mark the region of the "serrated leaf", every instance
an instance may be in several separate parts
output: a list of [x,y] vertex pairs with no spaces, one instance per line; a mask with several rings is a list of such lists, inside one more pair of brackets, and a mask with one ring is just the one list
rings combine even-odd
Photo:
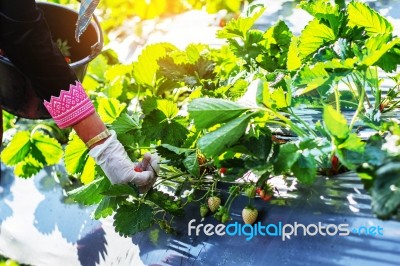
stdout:
[[117,208],[116,213],[114,216],[114,221],[113,226],[114,224],[115,229],[120,235],[125,236],[130,236],[135,234],[141,231],[143,231],[150,227],[153,221],[153,217],[152,208],[148,205],[144,203],[135,203],[131,205],[123,205]]
[[267,160],[269,156],[271,151],[272,145],[271,135],[269,134],[263,134],[258,137],[259,138],[253,137],[251,137],[245,140],[243,143],[250,155],[254,157],[258,158],[265,162],[265,160]]
[[93,61],[92,60],[88,67],[88,73],[95,76],[96,80],[104,81],[105,79],[104,74],[106,73],[109,66],[107,60],[105,56],[100,54],[101,55],[97,56]]
[[330,61],[323,62],[319,62],[314,65],[305,67],[300,70],[296,75],[293,81],[294,86],[298,87],[295,94],[296,96],[301,95],[307,93],[316,89],[324,88],[326,90],[333,82],[337,82],[347,75],[353,70],[356,60],[352,58],[350,59],[342,60],[334,59]]
[[198,129],[208,128],[214,125],[226,122],[235,118],[239,116],[246,111],[250,109],[249,107],[245,107],[231,101],[221,99],[209,98],[199,98],[193,100],[188,107],[188,111],[191,119],[193,119],[195,124]]
[[139,118],[137,114],[135,114],[132,116],[128,115],[125,111],[112,123],[112,129],[118,134],[124,134],[130,131],[140,129],[140,123]]
[[333,108],[333,107],[329,105],[325,105],[327,106],[324,106],[323,117],[324,124],[329,134],[335,138],[342,140],[344,140],[349,137],[350,132],[349,127],[348,127],[346,118],[340,113]]
[[118,199],[114,197],[104,197],[100,202],[97,207],[93,214],[93,218],[97,220],[101,218],[105,218],[113,214],[115,209],[117,208],[118,204],[117,205]]
[[288,171],[299,158],[300,157],[300,153],[296,152],[300,149],[293,143],[286,143],[282,145],[281,144],[279,151],[278,157],[275,164],[274,165],[274,172],[277,176],[278,175],[282,174]]
[[55,139],[46,135],[39,131],[36,131],[31,138],[32,146],[35,146],[44,158],[47,165],[52,165],[58,163],[62,157],[63,153],[63,151],[61,146],[59,142]]
[[119,117],[121,113],[125,108],[126,107],[126,103],[119,103],[121,102],[116,99],[112,98],[98,98],[97,101],[98,102],[98,106],[97,110],[99,115],[103,121],[104,123],[109,124],[113,123],[115,119]]
[[79,203],[86,205],[91,205],[99,203],[104,197],[105,196],[101,194],[109,188],[111,184],[109,180],[104,177],[100,177],[102,178],[97,179],[90,183],[68,192],[69,197],[73,200]]
[[329,78],[330,77],[328,73],[322,64],[316,63],[318,64],[316,64],[312,66],[307,66],[300,70],[300,72],[296,75],[294,80],[293,82],[295,87],[305,87],[303,88],[297,88],[295,94],[296,96],[307,93],[311,91],[316,89],[324,84]]
[[251,113],[234,119],[225,124],[216,130],[208,133],[203,136],[199,139],[197,144],[199,148],[206,156],[211,157],[215,157],[219,155],[227,148],[231,146],[236,143],[241,136],[245,133],[249,121],[253,115],[255,114]]
[[200,175],[200,168],[198,160],[197,161],[197,156],[196,152],[194,152],[185,157],[185,158],[183,161],[183,163],[185,167],[190,174],[195,177],[199,177]]
[[315,160],[313,156],[311,155],[305,156],[301,153],[299,157],[296,161],[292,166],[291,169],[295,177],[302,183],[307,184],[311,184],[314,182],[317,175],[317,165]]
[[37,174],[39,171],[43,169],[43,164],[38,161],[30,155],[29,155],[24,159],[25,160],[20,162],[15,166],[14,173],[16,176],[24,178],[28,178],[33,176]]
[[158,44],[148,45],[142,52],[139,56],[137,62],[133,63],[133,76],[138,84],[151,87],[155,87],[156,83],[156,74],[159,68],[157,60],[165,56],[168,52],[176,50],[177,48],[171,44],[167,43],[160,43]]
[[261,6],[257,6],[247,17],[240,17],[236,19],[233,19],[227,23],[227,25],[221,30],[217,32],[217,37],[220,38],[234,38],[239,37],[244,39],[246,36],[247,32],[251,29],[255,22],[264,12],[266,8]]
[[143,121],[142,128],[142,133],[147,139],[152,140],[160,140],[164,143],[168,143],[175,146],[179,146],[185,141],[188,131],[184,123],[186,123],[185,119],[180,117],[176,117],[173,119],[168,119],[162,112],[158,110],[153,110],[150,114],[146,115]]
[[313,16],[321,21],[327,21],[329,27],[333,29],[336,35],[338,34],[339,28],[344,17],[343,13],[340,13],[340,7],[337,3],[333,4],[331,0],[319,0],[317,1],[303,1],[298,5],[305,10]]
[[94,180],[95,178],[96,173],[95,169],[96,163],[94,159],[92,157],[88,156],[88,157],[83,168],[82,175],[81,173],[80,179],[83,184],[88,184]]
[[127,73],[128,75],[132,70],[132,65],[127,65],[117,64],[119,65],[114,65],[107,69],[105,73],[105,77],[106,81],[109,85],[109,87],[107,91],[106,92],[107,96],[113,98],[117,98],[122,94],[123,90],[124,82],[127,77]]
[[24,160],[25,156],[26,157],[30,150],[31,145],[30,138],[30,133],[27,131],[18,131],[14,136],[10,142],[7,146],[1,153],[1,159],[6,165],[13,166]]
[[[379,36],[372,37],[367,40],[365,44],[366,50],[367,48],[366,54],[362,59],[361,64],[368,66],[372,66],[373,65],[381,59],[381,57],[388,53],[395,46],[400,44],[400,38],[396,38],[390,41],[388,41],[388,36],[377,35]],[[393,62],[392,64],[397,66],[399,62]]]
[[286,108],[290,106],[290,102],[291,100],[289,96],[283,89],[283,88],[279,87],[278,89],[274,89],[271,93],[269,89],[270,88],[264,88],[263,93],[263,104],[271,109],[281,109]]
[[390,22],[376,11],[371,8],[366,4],[361,2],[354,2],[349,3],[348,8],[348,25],[351,27],[360,27],[364,28],[368,35],[382,34],[391,34],[393,30],[393,27]]
[[400,207],[400,163],[396,162],[391,162],[379,168],[376,172],[376,177],[371,191],[372,197],[372,208],[374,212],[378,215],[378,217],[386,219],[397,212]]
[[289,71],[292,71],[298,69],[302,64],[302,62],[299,55],[300,54],[299,49],[299,38],[295,36],[293,36],[290,44],[289,47],[287,58],[287,67]]
[[74,134],[71,139],[68,143],[65,149],[64,158],[64,160],[66,168],[68,174],[72,175],[77,174],[82,172],[86,162],[88,155],[88,150],[86,146],[83,142],[79,137],[78,135]]
[[164,99],[158,99],[157,102],[157,109],[164,113],[165,116],[170,119],[174,117],[178,114],[179,110],[177,106],[177,104],[170,100]]
[[178,201],[173,200],[169,198],[169,195],[155,189],[149,191],[146,196],[146,200],[151,201],[159,207],[165,210],[169,213],[176,216],[181,216],[185,213],[184,212],[181,206]]
[[139,194],[137,187],[134,187],[128,184],[115,184],[113,185],[112,185],[105,191],[101,194],[111,197],[131,196],[137,197]]
[[358,152],[360,153],[364,152],[365,146],[365,142],[362,141],[360,137],[358,137],[358,135],[354,133],[351,133],[346,139],[346,140],[339,145],[338,144],[338,149],[345,149]]
[[337,37],[332,29],[327,26],[319,21],[318,19],[314,19],[307,25],[301,33],[299,40],[299,54],[302,59],[307,57],[315,52],[321,47],[337,39]]
[[190,149],[177,147],[169,144],[161,144],[160,146],[179,155],[181,154],[188,153],[186,152],[191,151]]

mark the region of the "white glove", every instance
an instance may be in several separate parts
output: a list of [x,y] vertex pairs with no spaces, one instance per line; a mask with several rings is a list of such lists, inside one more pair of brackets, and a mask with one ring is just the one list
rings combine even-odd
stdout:
[[[133,163],[127,154],[124,148],[117,138],[115,131],[111,130],[111,136],[103,143],[94,147],[89,151],[89,155],[94,158],[95,162],[100,166],[112,184],[128,183],[131,182],[139,187],[140,192],[144,192],[151,188],[156,180],[159,169],[159,157],[156,155],[151,155],[150,153],[146,153],[142,161],[138,163]],[[143,170],[138,172],[133,169]]]

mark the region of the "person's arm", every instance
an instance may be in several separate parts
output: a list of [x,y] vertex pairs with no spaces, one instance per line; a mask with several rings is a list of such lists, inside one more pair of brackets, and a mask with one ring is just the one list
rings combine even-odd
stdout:
[[[0,46],[14,65],[29,78],[37,95],[44,100],[44,104],[52,117],[60,128],[72,127],[80,138],[86,143],[91,142],[89,153],[103,170],[112,183],[122,183],[131,182],[141,187],[147,188],[156,178],[158,157],[146,155],[143,162],[135,164],[131,161],[123,147],[116,137],[115,132],[108,132],[105,125],[97,114],[93,105],[75,74],[68,64],[58,48],[54,43],[49,29],[44,18],[42,11],[38,9],[34,0],[14,0],[12,1],[0,1]],[[135,172],[134,167],[138,165],[143,168],[144,172]]]

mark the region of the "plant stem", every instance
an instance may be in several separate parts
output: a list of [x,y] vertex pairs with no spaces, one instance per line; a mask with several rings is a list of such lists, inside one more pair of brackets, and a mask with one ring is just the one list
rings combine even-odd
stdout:
[[304,126],[308,131],[308,132],[312,133],[316,138],[317,136],[318,135],[314,132],[315,131],[311,129],[307,123],[305,123],[305,121],[295,114],[293,110],[290,108],[289,107],[290,113],[290,114],[296,118],[300,123],[304,125]]
[[365,73],[363,81],[364,79],[363,86],[359,89],[361,89],[361,94],[359,98],[359,101],[358,106],[356,110],[355,114],[354,114],[349,127],[350,129],[351,130],[354,125],[355,122],[359,114],[364,107],[363,104],[364,104],[364,100],[366,93],[364,85],[365,85]]
[[283,121],[288,126],[289,126],[292,131],[296,134],[301,137],[303,137],[307,136],[307,133],[301,128],[287,118],[283,115],[278,112],[267,108],[263,108],[263,110],[268,112],[272,114]]
[[335,98],[336,104],[336,108],[337,112],[340,112],[340,95],[338,87],[338,86],[337,82],[334,87]]

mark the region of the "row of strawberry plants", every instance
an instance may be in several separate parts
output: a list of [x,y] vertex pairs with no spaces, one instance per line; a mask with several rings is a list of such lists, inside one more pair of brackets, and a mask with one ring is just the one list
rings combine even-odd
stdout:
[[[331,175],[348,170],[357,171],[372,196],[373,209],[379,217],[388,218],[397,213],[400,205],[400,198],[395,188],[399,188],[400,130],[395,120],[379,118],[381,113],[397,110],[400,75],[392,75],[393,85],[385,95],[382,91],[378,70],[388,73],[397,70],[400,54],[400,38],[393,36],[393,26],[388,20],[364,3],[353,1],[346,5],[343,1],[301,1],[299,6],[309,12],[313,17],[299,36],[294,36],[285,22],[279,21],[266,30],[254,29],[253,25],[266,9],[261,5],[251,5],[238,19],[233,19],[217,33],[218,37],[226,40],[226,45],[216,49],[204,44],[191,44],[184,51],[167,42],[147,46],[135,62],[129,65],[119,64],[113,51],[106,51],[90,65],[84,84],[96,104],[97,111],[108,126],[116,131],[119,139],[132,159],[138,159],[146,151],[157,151],[162,157],[162,170],[153,190],[140,195],[135,187],[128,185],[111,185],[100,169],[96,167],[85,146],[72,131],[65,150],[41,128],[33,133],[20,130],[3,152],[2,159],[6,164],[16,165],[16,174],[30,176],[37,172],[41,166],[58,162],[63,153],[67,173],[80,179],[85,185],[69,193],[75,201],[88,205],[98,204],[93,217],[98,218],[114,215],[116,230],[124,235],[130,235],[146,229],[155,223],[168,232],[173,232],[173,217],[182,215],[186,204],[198,204],[202,216],[210,209],[215,218],[223,222],[230,221],[230,207],[235,198],[243,194],[253,199],[257,193],[263,200],[270,200],[274,191],[269,182],[270,177],[294,175],[302,184],[310,185],[321,175]],[[305,106],[321,109],[322,119],[313,125],[297,114],[297,108]],[[363,140],[353,129],[357,121],[377,132],[367,140]],[[230,182],[229,198],[221,204],[218,187],[219,182]],[[251,222],[250,216],[255,216],[250,205],[244,212],[245,222]],[[353,110],[353,115],[349,122],[342,114],[342,110]],[[288,141],[280,132],[288,130],[293,137]],[[372,95],[372,102],[366,95]]]

